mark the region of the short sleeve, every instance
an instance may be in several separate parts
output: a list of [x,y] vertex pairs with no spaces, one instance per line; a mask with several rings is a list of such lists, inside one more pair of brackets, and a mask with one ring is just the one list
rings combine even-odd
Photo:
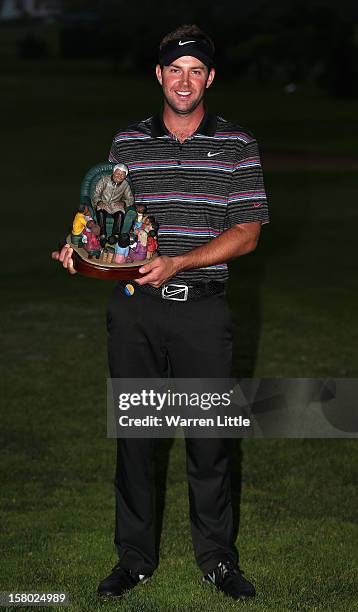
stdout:
[[259,149],[256,140],[252,139],[241,148],[240,153],[236,162],[233,168],[231,186],[228,198],[226,221],[226,229],[238,224],[259,221],[263,224],[270,222],[267,201],[260,158]]

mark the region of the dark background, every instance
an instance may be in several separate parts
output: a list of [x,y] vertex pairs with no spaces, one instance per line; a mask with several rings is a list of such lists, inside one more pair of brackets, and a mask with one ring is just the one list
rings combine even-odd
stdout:
[[[358,4],[352,0],[345,0],[339,3],[332,0],[279,0],[272,2],[265,0],[253,0],[249,3],[224,0],[209,4],[203,0],[180,2],[180,8],[161,0],[155,3],[145,2],[63,0],[63,2],[9,2],[17,7],[18,19],[5,19],[9,14],[8,2],[3,2],[1,32],[3,40],[1,54],[6,62],[18,59],[45,61],[62,59],[105,60],[110,62],[114,71],[121,74],[146,74],[156,60],[158,44],[165,32],[171,31],[180,23],[197,23],[211,34],[217,45],[217,62],[223,75],[239,77],[249,76],[260,84],[271,83],[284,85],[314,83],[331,95],[341,97],[357,96],[357,32]],[[47,6],[48,18],[36,17],[42,5]],[[34,6],[30,12],[29,4]]]
[[[55,2],[46,16],[36,17],[17,9],[18,19],[0,20],[0,98],[2,190],[1,279],[3,382],[0,437],[2,453],[1,472],[2,577],[0,590],[69,590],[75,611],[100,609],[93,592],[116,559],[112,548],[114,444],[105,433],[105,379],[107,375],[105,316],[107,297],[115,284],[68,274],[49,257],[69,226],[78,203],[81,178],[92,165],[106,159],[114,133],[130,122],[154,114],[161,103],[161,91],[154,78],[156,51],[161,38],[178,24],[195,22],[213,36],[217,49],[217,76],[208,94],[209,109],[253,131],[259,141],[272,222],[264,227],[257,251],[232,263],[230,295],[235,345],[234,375],[246,377],[357,377],[357,273],[356,258],[358,138],[357,7],[356,2],[255,2],[181,2],[179,6],[160,2]],[[237,515],[241,506],[240,533],[241,562],[248,577],[254,579],[260,595],[253,609],[352,610],[356,607],[357,459],[355,440],[290,440],[247,440],[233,448],[233,493]],[[129,594],[120,607],[124,610],[227,610],[232,605],[202,588],[191,550],[183,442],[160,449],[158,492],[164,510],[160,565],[154,579],[144,590]]]

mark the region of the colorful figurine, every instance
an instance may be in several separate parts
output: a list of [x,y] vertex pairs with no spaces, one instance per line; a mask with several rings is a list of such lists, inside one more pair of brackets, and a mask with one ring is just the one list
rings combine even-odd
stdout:
[[133,230],[134,235],[138,235],[138,233],[141,229],[144,217],[144,213],[146,212],[146,207],[144,204],[136,203],[135,208],[136,206],[136,217],[134,221]]
[[142,225],[142,229],[144,229],[148,232],[152,230],[158,230],[159,226],[156,222],[154,217],[149,215],[143,217]]
[[100,233],[100,229],[99,225],[95,224],[92,218],[86,225],[82,232],[82,240],[81,240],[83,248],[87,251],[89,260],[94,256],[99,259],[101,251],[100,243],[98,237]]
[[148,232],[147,249],[147,258],[150,259],[152,258],[158,247],[157,232],[153,229]]
[[147,258],[150,259],[152,258],[158,246],[157,233],[159,226],[156,222],[154,216],[146,216],[143,220],[143,226],[142,224],[143,229],[147,232],[148,236],[147,245]]
[[148,235],[146,231],[141,228],[138,233],[138,240],[136,246],[130,250],[129,254],[126,260],[128,262],[133,262],[138,260],[142,260],[146,259],[147,253],[147,243]]
[[115,251],[115,247],[117,240],[115,236],[111,235],[107,240],[104,247],[102,252],[101,261],[104,263],[112,263],[114,257]]
[[130,239],[129,232],[124,234],[120,234],[117,242],[115,248],[114,262],[119,264],[125,262],[129,254],[129,249]]
[[96,212],[97,221],[100,226],[100,240],[101,246],[105,246],[107,235],[107,215],[113,216],[113,223],[112,232],[110,237],[114,236],[116,241],[120,233],[126,209],[133,205],[134,199],[131,187],[126,178],[128,174],[128,167],[124,164],[118,164],[114,166],[112,175],[106,175],[101,177],[96,184],[92,197],[93,206]]
[[133,187],[127,166],[122,163],[113,164],[109,162],[104,162],[92,167],[86,174],[81,184],[80,197],[80,205],[73,220],[71,235],[71,243],[82,259],[86,258],[81,249],[87,253],[87,259],[91,261],[95,257],[99,260],[99,264],[112,264],[111,267],[120,266],[128,262],[141,262],[147,258],[151,259],[157,250],[158,246],[158,226],[154,217],[146,214],[146,204],[139,202],[135,202]]
[[88,221],[92,220],[89,210],[85,204],[80,204],[80,205],[76,214],[73,221],[71,237],[71,242],[75,245],[80,245],[82,238],[82,233],[86,226]]

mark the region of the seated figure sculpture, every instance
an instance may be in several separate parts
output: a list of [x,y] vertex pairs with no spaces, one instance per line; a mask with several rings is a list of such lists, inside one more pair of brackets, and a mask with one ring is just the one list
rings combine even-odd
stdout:
[[106,227],[107,215],[112,215],[113,221],[112,233],[110,237],[117,241],[120,234],[126,209],[134,204],[134,197],[129,183],[126,179],[129,170],[125,164],[118,164],[114,166],[112,174],[103,176],[99,179],[95,187],[92,197],[92,202],[100,229],[100,234],[99,238],[101,246],[104,247],[107,241],[107,232]]
[[[122,279],[136,278],[135,264],[151,259],[158,252],[158,224],[152,215],[147,215],[146,205],[140,200],[135,202],[134,187],[128,168],[124,163],[101,162],[89,169],[82,180],[80,191],[80,203],[73,219],[71,231],[66,240],[73,249],[78,269],[82,274],[99,278]],[[123,268],[129,272],[120,271],[117,276],[114,268]]]

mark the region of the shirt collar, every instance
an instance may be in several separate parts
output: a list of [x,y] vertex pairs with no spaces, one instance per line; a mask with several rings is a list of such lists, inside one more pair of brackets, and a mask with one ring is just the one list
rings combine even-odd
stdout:
[[[210,114],[206,111],[202,120],[200,124],[197,129],[193,135],[199,134],[206,136],[214,136],[216,130],[217,122],[217,116]],[[161,110],[159,114],[154,115],[151,119],[151,137],[156,138],[170,134],[164,123],[163,118],[163,111]]]

